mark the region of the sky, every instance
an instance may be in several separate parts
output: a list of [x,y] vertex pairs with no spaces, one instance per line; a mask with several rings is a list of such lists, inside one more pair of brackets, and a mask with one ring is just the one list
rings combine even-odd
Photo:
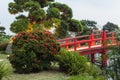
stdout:
[[[99,26],[100,27],[107,23],[108,21],[118,25],[120,26],[120,0],[54,0],[57,2],[63,3],[68,5],[68,6],[72,8],[73,14],[73,18],[79,20],[93,20],[97,22]],[[12,0],[4,0],[0,2],[0,26],[4,26],[6,29],[6,33],[11,35],[13,33],[8,29],[10,28],[10,24],[15,20],[15,15],[13,15],[9,14],[8,9],[8,3],[14,1]]]

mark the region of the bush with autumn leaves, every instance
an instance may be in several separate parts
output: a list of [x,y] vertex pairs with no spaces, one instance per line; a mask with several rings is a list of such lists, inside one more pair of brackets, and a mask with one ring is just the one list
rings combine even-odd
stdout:
[[60,48],[59,44],[56,41],[53,35],[48,31],[44,31],[36,30],[37,31],[28,32],[30,33],[26,32],[22,32],[17,35],[13,38],[13,44],[12,46],[13,54],[11,54],[9,58],[10,62],[15,70],[16,71],[20,73],[24,73],[35,72],[42,70],[49,69],[51,64],[52,63],[50,62],[54,60],[54,56],[56,53],[57,55],[60,49]]

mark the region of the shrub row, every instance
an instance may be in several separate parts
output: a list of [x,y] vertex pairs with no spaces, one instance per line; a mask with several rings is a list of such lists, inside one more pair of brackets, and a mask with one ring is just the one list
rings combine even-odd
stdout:
[[[12,45],[13,54],[11,54],[9,58],[10,62],[15,70],[20,73],[26,73],[35,72],[48,69],[51,67],[51,62],[56,60],[59,65],[59,67],[60,71],[64,72],[70,75],[78,75],[78,76],[74,78],[78,78],[82,76],[79,74],[87,74],[89,79],[88,80],[94,79],[98,80],[97,79],[100,75],[101,74],[101,70],[96,66],[89,62],[85,56],[80,56],[78,52],[66,51],[68,50],[62,49],[60,51],[60,47],[51,33],[47,31],[43,31],[37,30],[38,31],[28,32],[30,33],[22,32],[20,33],[13,38],[13,47]],[[72,79],[67,79],[70,80],[76,80],[78,79],[74,79],[70,78]],[[101,79],[99,80],[103,80],[105,79]],[[83,79],[82,77],[81,80]]]

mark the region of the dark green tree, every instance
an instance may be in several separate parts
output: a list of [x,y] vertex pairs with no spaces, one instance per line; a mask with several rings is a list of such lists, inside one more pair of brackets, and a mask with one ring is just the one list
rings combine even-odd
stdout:
[[97,30],[98,30],[97,26],[97,22],[96,21],[88,20],[82,20],[80,21],[83,27],[83,31],[78,34],[79,35],[86,35],[84,34],[88,35],[86,34],[91,34],[92,31]]
[[[57,2],[54,2],[54,0],[21,0],[17,1],[19,0],[14,0],[14,2],[9,3],[9,7],[8,9],[11,14],[20,14],[22,15],[17,16],[15,21],[11,24],[11,26],[10,30],[15,33],[17,33],[23,31],[30,31],[36,29],[48,29],[55,28],[55,33],[54,33],[57,37],[57,38],[59,37],[60,38],[68,36],[68,32],[70,31],[74,32],[78,31],[77,32],[81,31],[83,26],[80,23],[80,22],[74,19],[72,19],[73,14],[72,13],[72,9],[68,6],[66,4],[62,4]],[[62,30],[64,34],[61,34]],[[26,12],[26,16],[25,14]]]
[[93,30],[98,30],[97,26],[97,22],[96,21],[88,20],[81,20],[82,23],[84,23],[84,25]]
[[109,79],[110,78],[113,80],[120,80],[120,32],[119,34],[120,30],[118,30],[120,29],[116,30],[116,35],[114,36],[116,36],[115,40],[117,44],[115,45],[117,46],[112,46],[108,47],[110,48],[110,51],[108,51],[108,64],[106,68],[106,71]]
[[1,26],[0,27],[0,36],[2,36],[6,34],[5,31],[5,27]]
[[113,46],[111,47],[111,51],[107,54],[109,54],[109,64],[106,69],[108,76],[109,77],[113,79],[114,80],[120,80],[120,75],[119,77],[120,73],[120,45],[116,46]]
[[108,22],[103,26],[103,30],[105,30],[110,31],[108,32],[114,31],[119,29],[118,25],[115,24],[110,22]]
[[[0,50],[5,50],[7,45],[9,41],[10,36],[8,35],[6,35],[5,29],[7,29],[3,26],[0,26],[0,43],[1,47],[0,45]],[[3,45],[3,46],[2,47],[2,45]]]

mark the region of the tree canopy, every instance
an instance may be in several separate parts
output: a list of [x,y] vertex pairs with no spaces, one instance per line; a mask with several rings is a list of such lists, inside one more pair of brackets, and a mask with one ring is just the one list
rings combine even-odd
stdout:
[[94,30],[98,30],[97,26],[97,22],[92,20],[81,20],[83,24],[89,28],[90,29]]
[[97,30],[98,30],[97,26],[97,22],[92,20],[82,20],[80,21],[83,27],[83,31],[78,34],[78,35],[82,35],[89,34],[92,32],[90,31]]
[[[77,32],[81,31],[83,26],[82,25],[78,20],[72,19],[72,15],[73,16],[72,10],[68,5],[56,2],[53,1],[55,0],[21,0],[17,1],[19,0],[14,0],[14,2],[9,3],[9,7],[8,9],[11,14],[19,14],[19,16],[17,16],[15,21],[11,24],[11,26],[10,30],[15,33],[18,33],[22,31],[29,31],[33,30],[37,28],[42,29],[51,29],[53,26],[55,29],[55,35],[59,36],[60,37],[64,37],[69,34],[67,33],[70,31],[74,32],[78,31]],[[62,35],[60,31],[64,31],[64,35]]]
[[6,34],[5,31],[5,27],[4,26],[0,26],[0,36],[2,36]]
[[103,30],[105,30],[110,31],[108,32],[115,31],[117,29],[119,29],[118,25],[115,24],[110,22],[108,22],[103,26]]

